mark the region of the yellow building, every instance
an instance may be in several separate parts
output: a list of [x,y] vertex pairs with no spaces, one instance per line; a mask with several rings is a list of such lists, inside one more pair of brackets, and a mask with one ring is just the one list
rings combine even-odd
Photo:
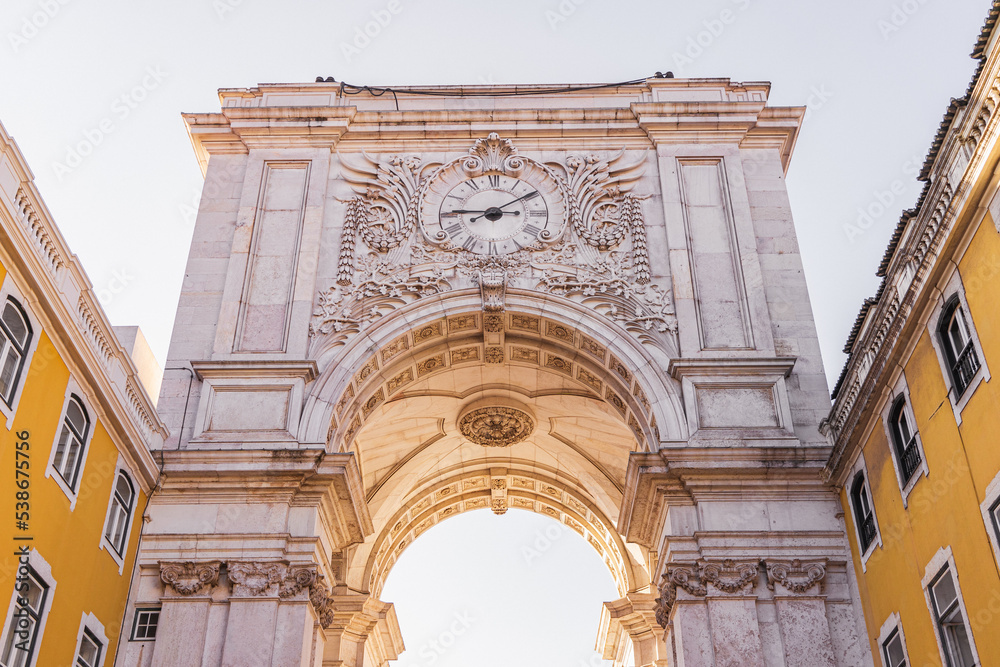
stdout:
[[980,64],[965,95],[950,104],[919,177],[925,185],[916,207],[903,213],[877,272],[884,279],[875,297],[865,302],[845,347],[850,356],[834,392],[835,404],[826,425],[835,444],[827,472],[840,489],[871,645],[883,665],[947,665],[954,667],[1000,664],[1000,388],[990,375],[1000,367],[1000,180],[1000,113],[995,112],[1000,98],[1000,30],[996,30],[1000,2],[995,2],[972,55]]
[[[131,633],[132,619],[123,618],[147,497],[157,482],[157,468],[148,449],[161,445],[166,432],[142,383],[141,374],[108,323],[85,273],[57,230],[34,185],[32,175],[16,145],[0,125],[0,459],[0,516],[3,522],[3,547],[0,553],[0,613],[4,622],[0,636],[0,664],[5,667],[112,666],[123,625]],[[143,346],[142,338],[129,329],[129,347]],[[143,617],[140,633],[156,618]]]

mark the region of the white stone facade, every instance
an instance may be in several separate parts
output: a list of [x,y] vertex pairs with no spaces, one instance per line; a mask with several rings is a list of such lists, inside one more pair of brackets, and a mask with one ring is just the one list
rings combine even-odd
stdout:
[[163,604],[157,641],[129,643],[121,665],[319,665],[381,666],[404,650],[391,605],[378,599],[386,577],[401,551],[434,523],[472,508],[527,509],[548,515],[583,534],[606,561],[621,595],[605,605],[599,643],[617,665],[631,642],[637,665],[871,665],[838,498],[821,476],[830,448],[817,429],[830,404],[783,178],[805,109],[767,107],[768,84],[658,78],[641,83],[586,90],[496,86],[397,90],[381,95],[348,95],[334,82],[221,91],[222,112],[185,116],[206,179],[158,409],[173,433],[161,453],[165,480],[151,504],[131,605]]

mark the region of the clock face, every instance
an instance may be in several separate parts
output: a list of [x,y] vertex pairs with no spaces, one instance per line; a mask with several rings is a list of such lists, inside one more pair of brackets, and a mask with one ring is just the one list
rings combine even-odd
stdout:
[[551,235],[549,210],[545,198],[536,187],[523,180],[499,174],[486,174],[462,181],[450,189],[440,201],[437,220],[443,234],[452,244],[478,254],[500,255],[515,252]]

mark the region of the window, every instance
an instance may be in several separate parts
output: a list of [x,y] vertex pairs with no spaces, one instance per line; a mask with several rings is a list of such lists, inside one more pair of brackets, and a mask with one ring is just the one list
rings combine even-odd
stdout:
[[134,492],[132,484],[124,472],[119,472],[112,496],[111,504],[105,533],[105,537],[119,556],[123,556],[127,545],[128,530],[134,501]]
[[858,535],[862,554],[866,553],[876,537],[876,530],[874,514],[869,493],[863,472],[858,472],[851,487],[851,501],[853,506]]
[[922,460],[917,440],[917,432],[907,409],[905,398],[901,395],[896,401],[891,410],[889,416],[891,433],[897,460],[899,464],[903,485],[909,481],[920,466]]
[[967,626],[960,603],[956,584],[949,563],[931,583],[929,587],[936,625],[948,667],[973,667],[975,662]]
[[49,587],[29,566],[27,578],[18,577],[17,582],[22,588],[16,593],[3,647],[3,651],[0,655],[0,664],[4,667],[25,667],[32,664],[38,644],[41,619],[45,608]]
[[954,384],[956,401],[964,394],[980,367],[980,361],[974,345],[961,303],[956,295],[944,308],[939,327],[939,334],[946,359]]
[[74,394],[70,396],[66,409],[61,432],[58,438],[52,465],[69,487],[75,491],[80,469],[84,445],[87,441],[90,425],[90,420],[80,398]]
[[155,640],[160,610],[159,608],[151,609],[136,609],[131,639],[132,641]]
[[891,634],[882,644],[882,649],[884,661],[886,667],[907,667],[908,663],[906,657],[901,635],[898,628],[892,630]]
[[88,630],[84,630],[80,639],[80,643],[75,663],[75,667],[95,667],[100,664],[101,655],[103,647],[102,643]]
[[8,298],[0,315],[0,397],[8,407],[12,407],[14,395],[20,379],[32,334],[31,326],[22,308],[13,298]]

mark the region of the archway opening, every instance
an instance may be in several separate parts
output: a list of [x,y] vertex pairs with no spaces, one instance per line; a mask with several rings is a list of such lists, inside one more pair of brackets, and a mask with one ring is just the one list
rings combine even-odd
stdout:
[[423,533],[398,559],[387,577],[382,598],[394,603],[406,649],[396,664],[402,667],[464,667],[472,663],[482,667],[508,667],[512,664],[542,664],[595,667],[609,664],[595,647],[603,603],[618,597],[616,584],[603,560],[585,538],[561,522],[541,514],[514,508],[500,517],[483,508],[452,517]]

